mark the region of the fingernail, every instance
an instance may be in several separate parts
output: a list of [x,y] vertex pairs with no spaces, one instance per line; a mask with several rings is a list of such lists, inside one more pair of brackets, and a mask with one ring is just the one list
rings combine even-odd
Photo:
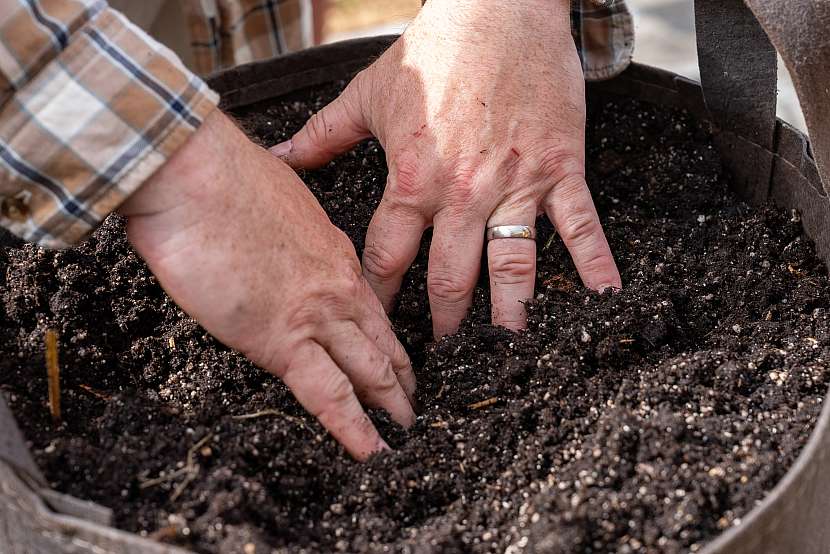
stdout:
[[387,450],[385,451],[391,450],[391,448],[386,442],[386,441],[381,438],[380,438],[378,442],[378,446],[377,451],[382,451]]
[[293,144],[291,140],[289,140],[278,144],[270,148],[269,151],[274,155],[280,158],[284,158],[289,155],[293,147]]
[[613,284],[603,284],[605,285],[600,285],[598,288],[598,292],[602,293],[609,289],[613,293],[618,291],[621,290],[617,285]]

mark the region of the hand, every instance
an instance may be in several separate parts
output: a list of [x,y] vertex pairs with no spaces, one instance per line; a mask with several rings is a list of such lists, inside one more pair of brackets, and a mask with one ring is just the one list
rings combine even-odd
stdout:
[[[370,67],[357,75],[340,97],[314,116],[290,141],[276,146],[271,151],[299,169],[319,166],[374,134],[387,153],[389,176],[384,195],[368,229],[363,260],[364,275],[389,311],[404,275],[417,253],[421,236],[426,227],[434,226],[429,262],[427,284],[436,338],[454,331],[469,308],[478,276],[486,227],[509,224],[534,225],[537,215],[545,211],[569,250],[584,283],[593,289],[620,288],[621,280],[584,179],[584,83],[578,56],[570,33],[569,0],[524,0],[516,3],[499,0],[430,0],[400,39]],[[488,245],[493,323],[517,330],[527,325],[523,301],[533,296],[536,267],[536,245],[531,239],[494,239]]]
[[369,406],[385,408],[398,423],[408,427],[415,419],[410,402],[416,385],[408,357],[395,336],[376,296],[363,278],[354,248],[345,235],[332,225],[316,200],[291,169],[251,142],[217,109],[194,135],[120,210],[128,217],[127,236],[172,298],[207,330],[225,344],[242,352],[253,362],[282,378],[298,399],[355,458],[362,459],[386,446],[362,408],[359,399]]

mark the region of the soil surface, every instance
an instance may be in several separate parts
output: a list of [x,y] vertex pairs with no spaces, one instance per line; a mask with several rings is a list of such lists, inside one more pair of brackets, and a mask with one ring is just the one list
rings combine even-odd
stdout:
[[[337,551],[354,552],[692,552],[740,520],[784,474],[806,442],[828,387],[830,289],[825,270],[794,214],[769,207],[750,208],[732,195],[707,131],[685,114],[643,104],[595,98],[589,103],[588,179],[624,280],[624,290],[600,295],[584,289],[562,244],[540,219],[538,295],[530,304],[529,330],[519,335],[489,325],[487,282],[480,282],[473,310],[458,334],[433,345],[425,288],[426,244],[405,281],[393,321],[417,368],[421,416],[407,433],[375,414],[394,451],[357,464],[305,414],[282,384],[216,342],[173,304],[125,240],[122,222],[113,217],[84,245],[61,253],[28,246],[4,249],[1,256],[0,383],[44,472],[56,489],[112,507],[118,527],[203,552]],[[376,142],[366,142],[327,168],[303,176],[334,221],[362,248],[364,231],[385,185],[385,157]],[[287,137],[336,93],[340,84],[236,114],[250,134],[267,146]],[[47,327],[60,331],[64,423],[54,426],[48,412],[43,336]]]

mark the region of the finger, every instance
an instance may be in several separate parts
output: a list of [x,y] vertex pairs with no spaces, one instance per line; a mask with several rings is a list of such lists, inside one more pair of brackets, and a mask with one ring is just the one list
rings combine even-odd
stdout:
[[[527,322],[525,303],[534,293],[536,270],[536,244],[534,239],[522,238],[497,238],[489,241],[487,247],[489,276],[491,295],[492,323],[498,325],[516,331],[526,328]],[[536,206],[527,206],[520,209],[497,209],[488,222],[487,227],[503,225],[527,225],[531,227],[535,225]]]
[[315,416],[334,438],[343,445],[352,456],[360,461],[365,460],[373,453],[390,448],[380,436],[359,402],[349,379],[337,366],[323,347],[313,342],[308,342],[300,347],[288,368],[283,375],[282,379],[305,409]]
[[383,353],[356,324],[349,322],[336,325],[323,339],[322,343],[334,361],[349,378],[354,387],[356,395],[366,406],[381,408],[387,411],[394,421],[405,427],[409,427],[414,423],[415,415],[408,398],[401,385],[393,368],[390,357]]
[[621,289],[621,278],[606,238],[603,231],[587,185],[581,176],[574,176],[556,185],[545,200],[545,211],[559,233],[570,253],[576,267],[585,286],[599,291],[609,288]]
[[368,338],[375,343],[382,352],[389,356],[395,373],[411,405],[415,407],[415,400],[416,380],[409,356],[393,331],[390,323],[378,299],[372,294],[368,294],[367,305],[368,309],[359,325]]
[[437,215],[434,222],[434,232],[429,254],[427,285],[433,323],[433,331],[436,339],[455,332],[471,306],[474,288],[479,275],[485,228],[483,221],[479,223],[463,220],[455,214],[445,216],[442,212]]
[[339,97],[312,116],[306,124],[288,141],[278,144],[270,149],[271,153],[281,158],[293,168],[315,168],[326,164],[338,155],[348,151],[358,143],[372,135],[366,124],[361,107],[357,77],[343,92]]
[[400,289],[401,283],[405,274],[417,255],[420,247],[421,238],[426,227],[423,217],[411,210],[394,208],[389,201],[382,200],[374,214],[367,230],[365,245],[362,257],[363,273],[386,311],[391,313],[395,298]]

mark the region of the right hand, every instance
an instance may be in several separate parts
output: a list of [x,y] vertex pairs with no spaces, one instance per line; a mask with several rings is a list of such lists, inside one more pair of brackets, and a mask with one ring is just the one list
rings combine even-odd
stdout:
[[416,383],[407,354],[395,336],[380,303],[361,274],[361,266],[350,240],[331,223],[313,196],[289,167],[249,141],[218,109],[208,117],[196,133],[119,211],[128,218],[127,236],[171,297],[212,335],[284,381],[302,405],[357,459],[364,460],[372,453],[388,447],[360,405],[383,408],[403,427],[414,423],[412,400]]
[[[355,78],[338,98],[316,114],[293,138],[270,150],[296,168],[317,168],[369,136],[377,137],[385,152],[389,170],[387,186],[367,231],[363,253],[364,273],[387,310],[391,310],[405,274],[418,253],[425,228],[433,227],[426,282],[435,339],[455,332],[471,306],[478,278],[487,227],[506,225],[534,226],[538,215],[545,212],[565,244],[585,285],[596,290],[621,288],[621,279],[585,180],[585,85],[579,58],[571,33],[570,0],[433,0],[427,3],[400,39]],[[493,324],[519,331],[527,326],[525,302],[534,296],[537,250],[534,240],[495,239],[486,243]]]

